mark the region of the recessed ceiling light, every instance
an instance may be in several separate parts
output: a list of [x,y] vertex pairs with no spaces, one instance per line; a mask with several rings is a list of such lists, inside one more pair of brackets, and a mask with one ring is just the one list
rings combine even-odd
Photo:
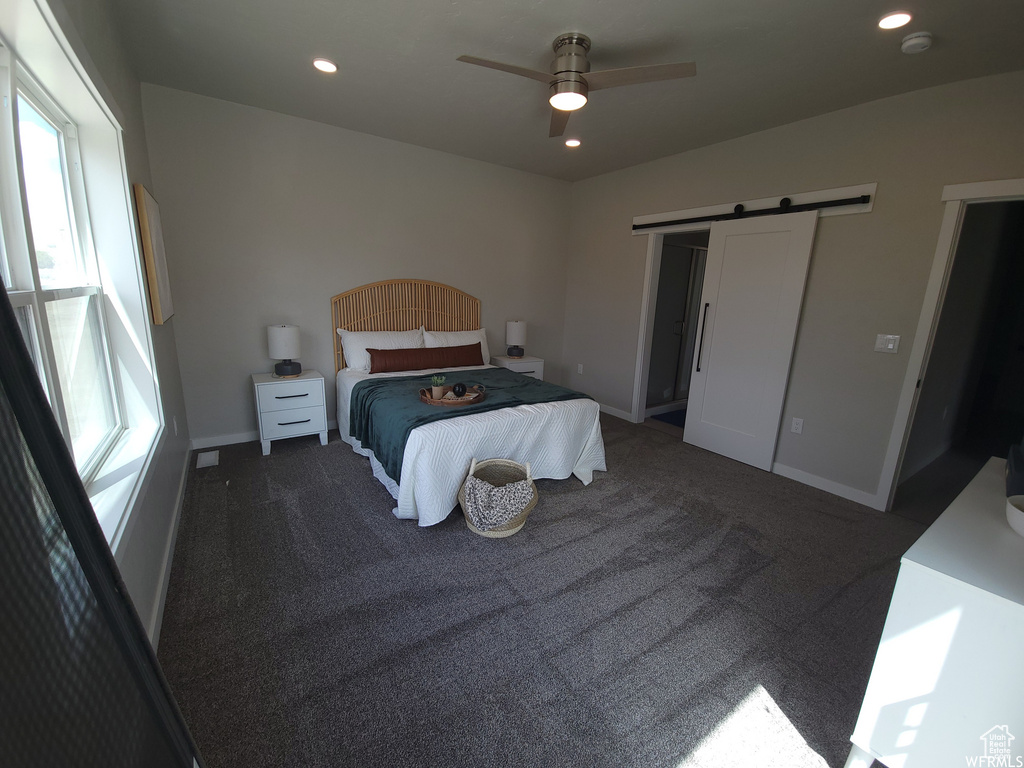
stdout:
[[568,147],[573,148],[579,147],[581,144],[581,140],[573,138],[565,141],[565,145]]
[[909,13],[902,11],[898,11],[887,14],[878,21],[878,26],[883,29],[893,29],[901,27],[909,23],[912,17]]
[[327,73],[334,73],[337,71],[337,67],[335,63],[325,58],[317,58],[313,60],[313,66],[320,71]]

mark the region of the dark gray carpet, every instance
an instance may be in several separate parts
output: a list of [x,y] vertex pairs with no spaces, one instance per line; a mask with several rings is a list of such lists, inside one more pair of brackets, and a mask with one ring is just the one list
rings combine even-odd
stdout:
[[714,766],[842,766],[896,577],[899,557],[923,530],[920,524],[872,510],[687,445],[657,431],[604,417],[608,470],[587,488],[575,480],[539,481],[540,501],[521,533],[492,541],[468,532],[460,512],[427,530],[391,516],[392,498],[371,476],[367,462],[334,436],[325,448],[314,437],[275,442],[267,458],[255,443],[221,448],[221,466],[190,471],[160,642],[160,660],[209,768],[276,766],[549,766],[675,768]]

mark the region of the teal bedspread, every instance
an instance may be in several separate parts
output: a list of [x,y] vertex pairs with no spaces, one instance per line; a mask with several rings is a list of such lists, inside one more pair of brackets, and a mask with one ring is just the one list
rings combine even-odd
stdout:
[[363,380],[354,387],[350,401],[350,432],[363,446],[372,450],[390,478],[399,483],[406,441],[411,431],[417,427],[439,420],[522,405],[588,398],[585,394],[501,368],[448,372],[446,384],[452,385],[460,381],[468,386],[481,385],[487,390],[483,402],[462,406],[433,406],[419,401],[419,389],[430,387],[430,375],[422,375]]

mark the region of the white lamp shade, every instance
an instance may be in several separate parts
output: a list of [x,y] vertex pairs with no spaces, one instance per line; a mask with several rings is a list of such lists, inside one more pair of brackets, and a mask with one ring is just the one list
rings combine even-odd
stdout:
[[506,344],[509,346],[521,346],[525,345],[527,337],[526,322],[519,320],[506,322]]
[[271,359],[284,360],[293,360],[300,357],[300,327],[293,325],[275,325],[267,327],[269,356]]

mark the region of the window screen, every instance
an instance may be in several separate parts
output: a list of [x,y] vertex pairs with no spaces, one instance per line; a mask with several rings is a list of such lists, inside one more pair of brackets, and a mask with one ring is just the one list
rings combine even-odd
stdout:
[[34,371],[5,291],[0,287],[0,528],[0,584],[4,585],[0,613],[0,722],[4,767],[73,766],[192,768],[195,748],[167,688],[144,631],[127,597],[70,455]]

